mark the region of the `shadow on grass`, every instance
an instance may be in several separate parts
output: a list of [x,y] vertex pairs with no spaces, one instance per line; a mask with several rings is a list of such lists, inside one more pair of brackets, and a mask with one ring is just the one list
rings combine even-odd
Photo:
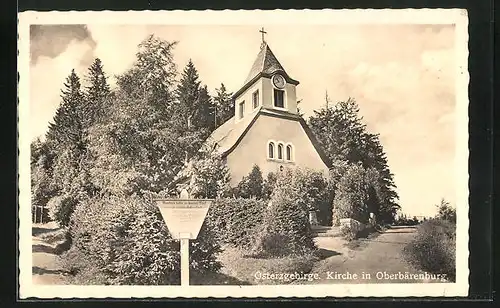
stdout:
[[32,236],[36,236],[40,235],[57,230],[57,228],[45,228],[37,227],[33,226],[32,229]]
[[56,270],[41,268],[42,267],[33,266],[32,269],[32,273],[38,275],[50,274],[61,275],[69,275],[70,273],[66,272],[68,271],[60,270]]
[[219,273],[206,273],[202,274],[192,274],[190,280],[190,285],[251,285],[250,283],[225,274]]
[[346,247],[352,250],[358,250],[358,251],[364,248],[368,245],[368,243],[375,239],[383,233],[373,228],[366,228],[357,234],[357,238],[353,240],[348,242],[346,245]]
[[342,254],[336,251],[320,248],[315,252],[315,256],[319,258],[319,260],[321,260],[334,256],[340,255]]
[[409,230],[409,227],[408,229],[399,231],[392,231],[395,229],[393,229],[386,231],[386,233],[395,234],[401,234],[406,233],[404,234],[412,233],[416,232],[416,229],[413,229]]
[[44,253],[53,254],[57,254],[55,249],[52,247],[48,245],[38,244],[32,246],[32,252],[35,253],[41,252]]

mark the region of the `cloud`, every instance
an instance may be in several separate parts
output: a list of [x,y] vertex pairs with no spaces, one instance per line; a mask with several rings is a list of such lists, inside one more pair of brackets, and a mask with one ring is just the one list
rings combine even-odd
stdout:
[[32,65],[30,69],[30,111],[31,123],[30,127],[33,138],[45,134],[48,127],[48,123],[52,120],[56,110],[60,103],[60,99],[59,95],[66,78],[70,73],[73,68],[79,76],[83,76],[87,68],[86,66],[81,64],[81,60],[92,51],[93,47],[86,41],[75,40],[69,42],[65,50],[54,58],[47,56],[39,56],[35,65]]
[[41,57],[45,57],[54,58],[63,53],[72,42],[85,42],[91,46],[95,46],[95,43],[85,25],[30,25],[30,58],[31,64],[36,64],[40,56]]

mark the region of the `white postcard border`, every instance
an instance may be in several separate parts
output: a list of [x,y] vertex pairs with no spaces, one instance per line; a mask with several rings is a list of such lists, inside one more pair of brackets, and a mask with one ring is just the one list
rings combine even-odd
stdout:
[[[468,66],[468,21],[466,9],[342,10],[327,10],[282,10],[264,11],[260,10],[214,11],[142,11],[114,12],[110,11],[90,12],[41,12],[27,11],[19,14],[19,45],[18,68],[20,77],[19,84],[18,124],[19,172],[19,297],[23,299],[30,298],[175,298],[179,297],[192,298],[289,297],[374,297],[467,296],[469,287],[468,283],[469,231],[468,206],[469,193],[468,186],[468,85],[469,81]],[[262,24],[286,24],[290,22],[308,24],[382,24],[456,24],[456,91],[457,95],[456,116],[456,170],[457,212],[456,283],[408,284],[366,284],[231,286],[95,286],[57,285],[45,286],[32,284],[30,167],[29,98],[29,25],[34,24],[164,24],[213,24],[221,25]]]

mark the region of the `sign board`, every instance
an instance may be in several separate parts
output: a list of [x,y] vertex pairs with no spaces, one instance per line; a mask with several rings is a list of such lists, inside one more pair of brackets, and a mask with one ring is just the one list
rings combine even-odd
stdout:
[[158,199],[153,201],[155,201],[171,235],[175,239],[196,239],[198,235],[208,211],[210,204],[214,201],[211,199]]

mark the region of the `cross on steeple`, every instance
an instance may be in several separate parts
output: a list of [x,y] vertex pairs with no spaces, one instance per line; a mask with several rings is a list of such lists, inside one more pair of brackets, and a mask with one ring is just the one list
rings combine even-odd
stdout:
[[264,43],[265,42],[264,35],[268,33],[266,31],[265,33],[263,26],[261,30],[258,31],[262,34],[262,42]]

